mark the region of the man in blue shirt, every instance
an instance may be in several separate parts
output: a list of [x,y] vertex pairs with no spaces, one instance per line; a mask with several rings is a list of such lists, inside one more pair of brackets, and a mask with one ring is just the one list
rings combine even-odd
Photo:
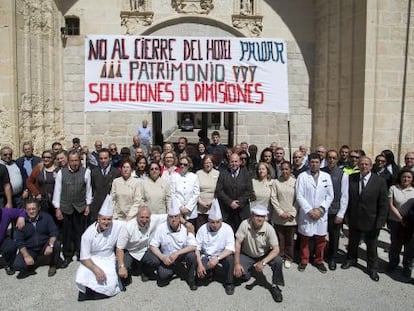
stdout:
[[25,219],[25,227],[21,230],[16,230],[15,235],[16,246],[19,251],[14,261],[13,268],[21,272],[17,276],[18,279],[22,279],[34,274],[36,266],[40,264],[42,257],[45,257],[45,259],[49,264],[48,276],[50,277],[55,275],[57,266],[60,261],[60,253],[61,247],[60,242],[57,241],[58,229],[52,218],[49,214],[40,211],[39,204],[33,200],[29,200],[25,205],[26,216]]

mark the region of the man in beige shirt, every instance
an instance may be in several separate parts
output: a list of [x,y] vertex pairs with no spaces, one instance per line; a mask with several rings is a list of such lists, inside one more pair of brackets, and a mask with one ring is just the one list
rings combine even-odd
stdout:
[[234,260],[234,273],[235,277],[249,280],[251,272],[262,273],[266,265],[270,266],[273,272],[272,281],[272,285],[270,291],[274,300],[281,303],[283,299],[279,285],[284,287],[284,280],[282,268],[283,262],[279,255],[279,249],[278,240],[274,228],[265,220],[268,213],[268,208],[262,205],[257,205],[251,209],[251,214],[250,218],[243,221],[240,225],[236,233],[236,238]]

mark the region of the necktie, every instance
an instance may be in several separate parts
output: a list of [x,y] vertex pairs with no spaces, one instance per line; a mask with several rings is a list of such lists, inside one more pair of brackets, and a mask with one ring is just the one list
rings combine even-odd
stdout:
[[361,181],[360,179],[361,183],[361,189],[360,187],[361,191],[359,192],[362,192],[365,187],[364,178],[365,177],[361,177]]

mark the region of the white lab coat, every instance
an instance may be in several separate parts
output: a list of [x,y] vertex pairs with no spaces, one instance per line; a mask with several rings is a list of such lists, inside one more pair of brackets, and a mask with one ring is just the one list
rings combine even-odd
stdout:
[[76,283],[79,290],[84,293],[87,287],[99,293],[109,296],[113,296],[119,293],[120,289],[118,281],[118,276],[116,270],[116,259],[114,251],[121,228],[125,225],[126,222],[114,220],[112,224],[111,228],[101,233],[97,232],[97,222],[89,226],[82,236],[80,258],[81,260],[90,259],[100,268],[104,271],[106,278],[105,282],[98,283],[95,275],[92,271],[82,264],[78,268],[76,276]]
[[[317,183],[315,181],[309,170],[299,175],[296,182],[296,198],[299,205],[298,224],[298,230],[300,234],[310,237],[314,235],[326,235],[327,231],[328,210],[334,197],[334,195],[331,177],[328,173],[320,171]],[[325,207],[325,215],[316,221],[313,220],[306,214],[311,210],[318,207]]]

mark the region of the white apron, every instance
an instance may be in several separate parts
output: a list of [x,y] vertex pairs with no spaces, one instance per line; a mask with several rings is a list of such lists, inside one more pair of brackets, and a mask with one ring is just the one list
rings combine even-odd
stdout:
[[114,220],[111,228],[102,233],[98,233],[97,230],[96,224],[91,224],[82,236],[81,253],[81,259],[91,259],[99,268],[103,270],[106,276],[106,281],[98,283],[95,274],[85,266],[82,264],[78,267],[76,278],[76,283],[79,290],[84,293],[87,287],[97,292],[109,296],[113,296],[119,293],[120,291],[116,269],[116,257],[114,251],[119,233],[123,223],[119,221]]

